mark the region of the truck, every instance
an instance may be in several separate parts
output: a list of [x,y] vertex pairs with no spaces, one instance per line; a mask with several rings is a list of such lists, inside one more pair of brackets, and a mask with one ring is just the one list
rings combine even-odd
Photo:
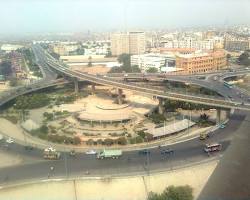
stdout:
[[60,153],[56,151],[57,150],[51,147],[44,149],[43,155],[44,159],[55,160],[56,160],[60,159]]
[[108,158],[117,159],[122,156],[122,151],[120,150],[105,150],[105,149],[97,153],[97,159],[104,159]]

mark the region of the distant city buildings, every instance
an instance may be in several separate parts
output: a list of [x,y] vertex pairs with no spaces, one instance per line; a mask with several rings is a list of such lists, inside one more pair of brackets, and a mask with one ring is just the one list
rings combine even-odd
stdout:
[[13,50],[10,54],[10,59],[11,63],[12,73],[16,76],[14,77],[20,78],[24,78],[25,76],[25,74],[23,70],[22,71],[22,67],[23,59],[22,54],[14,51]]
[[21,48],[23,48],[23,46],[21,45],[8,44],[4,44],[1,46],[1,50],[6,52],[7,53],[12,52],[10,51],[15,51]]
[[176,40],[164,41],[161,42],[161,46],[167,48],[187,48],[199,50],[211,50],[215,48],[223,48],[224,42],[224,41],[223,37],[215,37],[211,39],[199,40],[194,39],[190,37],[187,37],[180,40]]
[[115,33],[111,35],[111,51],[112,55],[116,56],[120,55],[124,53],[133,55],[137,55],[145,53],[146,49],[146,45],[145,32],[129,32],[125,33]]
[[66,44],[61,43],[53,45],[53,51],[59,55],[68,55],[73,52],[77,50],[80,47],[76,44]]

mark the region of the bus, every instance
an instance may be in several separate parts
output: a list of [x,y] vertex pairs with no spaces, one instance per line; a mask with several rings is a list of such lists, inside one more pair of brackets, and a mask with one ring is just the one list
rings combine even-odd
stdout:
[[224,86],[230,89],[233,87],[232,84],[227,83],[229,82],[224,81]]
[[213,143],[215,144],[206,144],[206,145],[204,149],[205,152],[208,153],[212,152],[219,151],[222,149],[222,145],[218,143]]

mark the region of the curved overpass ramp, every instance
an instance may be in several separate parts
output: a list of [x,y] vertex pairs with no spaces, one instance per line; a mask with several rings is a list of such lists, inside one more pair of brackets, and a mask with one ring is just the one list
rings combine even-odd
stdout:
[[94,83],[102,85],[105,85],[118,88],[142,93],[149,94],[153,96],[175,100],[179,100],[189,102],[201,104],[218,107],[229,109],[237,109],[246,110],[250,111],[250,105],[245,105],[247,104],[242,105],[241,102],[234,102],[223,99],[225,98],[218,99],[220,98],[214,98],[195,95],[182,94],[180,93],[165,91],[158,90],[154,88],[149,88],[134,84],[130,84],[126,82],[121,81],[117,81],[99,77],[92,75],[84,73],[77,72],[70,70],[66,67],[57,61],[52,59],[47,59],[47,64],[52,68],[58,72],[66,75],[72,77],[76,78],[79,80],[85,80]]

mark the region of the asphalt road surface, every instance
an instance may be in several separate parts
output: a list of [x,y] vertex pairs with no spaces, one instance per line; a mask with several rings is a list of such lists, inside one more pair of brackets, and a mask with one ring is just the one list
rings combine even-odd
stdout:
[[[140,155],[138,151],[124,152],[121,158],[117,159],[118,160],[108,159],[100,160],[96,159],[95,155],[87,155],[83,153],[79,153],[74,157],[70,156],[69,153],[62,153],[60,160],[51,161],[49,160],[43,160],[42,155],[42,151],[37,149],[31,150],[25,150],[24,147],[17,144],[10,144],[7,149],[2,143],[1,146],[2,150],[11,153],[17,153],[22,156],[30,156],[38,161],[30,164],[20,165],[0,169],[0,184],[4,184],[10,182],[21,181],[31,179],[45,179],[49,178],[72,177],[85,175],[86,176],[90,176],[110,175],[114,174],[119,175],[143,172],[144,173],[149,173],[153,170],[165,170],[175,168],[183,165],[190,164],[219,156],[227,149],[231,142],[232,137],[237,131],[244,120],[245,116],[237,112],[231,117],[230,123],[227,124],[226,128],[217,130],[213,134],[208,140],[202,141],[195,139],[182,143],[180,143],[166,147],[160,149],[169,148],[174,149],[174,153],[170,155],[162,155],[159,148],[150,149],[150,155]],[[209,157],[203,150],[205,143],[218,142],[222,144],[222,151],[218,153],[214,153]],[[55,167],[53,171],[50,170],[51,167]],[[90,174],[86,174],[87,171]]]

